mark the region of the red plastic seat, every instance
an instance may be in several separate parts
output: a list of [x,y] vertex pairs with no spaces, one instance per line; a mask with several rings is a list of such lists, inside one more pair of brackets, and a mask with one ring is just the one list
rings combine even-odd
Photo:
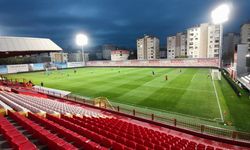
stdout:
[[145,146],[153,149],[154,148],[154,144],[150,142],[145,142],[144,145]]
[[133,148],[137,147],[136,146],[136,143],[130,140],[127,140],[126,142],[126,146]]
[[111,140],[104,137],[103,137],[101,141],[101,144],[106,147],[110,148],[112,145],[112,141]]
[[159,145],[155,145],[154,148],[156,150],[165,150],[165,148]]
[[214,147],[210,146],[207,146],[206,150],[214,150]]
[[124,150],[124,146],[122,144],[115,142],[113,142],[112,146],[112,150]]
[[147,147],[144,146],[140,144],[136,144],[136,150],[147,150]]

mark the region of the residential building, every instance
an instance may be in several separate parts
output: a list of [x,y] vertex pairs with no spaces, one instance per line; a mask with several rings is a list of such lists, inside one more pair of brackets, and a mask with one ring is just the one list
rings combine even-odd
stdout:
[[129,55],[129,51],[127,50],[112,50],[111,53],[111,60],[114,61],[123,61],[128,60]]
[[216,25],[205,23],[198,25],[191,28],[187,29],[187,55],[191,58],[214,58],[219,57],[221,44],[221,30],[220,25]]
[[103,59],[110,60],[111,58],[111,51],[116,49],[116,46],[110,44],[106,44],[102,46],[102,49]]
[[248,45],[247,48],[248,46],[248,51],[250,51],[250,23],[246,23],[246,24],[241,25],[241,29],[240,38],[241,41],[239,41],[243,44],[247,44]]
[[179,32],[181,33],[177,33],[176,38],[176,47],[177,51],[176,56],[181,57],[186,57],[187,55],[187,34],[184,32]]
[[210,58],[219,57],[221,44],[222,44],[221,37],[222,36],[221,33],[221,29],[223,29],[219,26],[221,25],[208,25],[208,38],[207,57]]
[[82,55],[84,54],[84,60],[86,61],[90,60],[89,59],[89,54],[86,52],[83,53],[83,54],[81,52],[78,52],[74,53],[69,53],[68,56],[68,62],[79,62],[84,61],[82,59]]
[[158,59],[159,57],[159,39],[153,36],[151,36],[145,35],[143,38],[137,39],[137,58],[140,60],[151,60]]
[[81,62],[82,60],[81,53],[79,52],[75,53],[69,53],[68,56],[68,61],[71,62]]
[[180,32],[179,34],[178,32],[175,36],[171,36],[167,37],[167,57],[171,59],[176,58],[182,57],[186,57],[187,55],[187,37],[186,33]]
[[102,60],[103,59],[103,55],[102,51],[96,51],[95,54],[95,56],[97,60]]
[[224,66],[229,66],[233,62],[234,52],[236,45],[240,43],[240,35],[237,33],[228,33],[224,35],[223,40],[222,57],[222,61]]
[[176,36],[171,36],[167,37],[167,58],[171,59],[175,58],[176,54],[175,56],[177,50],[176,49]]
[[247,60],[246,54],[247,56],[248,52],[248,45],[246,44],[237,44],[235,51],[234,58],[233,68],[235,69],[237,77],[241,77],[240,76],[248,74],[248,68],[246,64]]
[[160,48],[160,58],[167,58],[167,48]]

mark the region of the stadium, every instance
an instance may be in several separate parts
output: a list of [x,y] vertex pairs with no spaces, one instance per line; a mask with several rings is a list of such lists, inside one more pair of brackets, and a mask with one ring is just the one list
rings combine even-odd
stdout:
[[[104,61],[88,61],[84,63],[80,62],[27,64],[1,65],[0,99],[1,113],[1,121],[0,130],[3,138],[7,143],[2,143],[2,148],[10,146],[16,149],[118,149],[155,149],[159,150],[170,149],[208,149],[244,149],[249,146],[250,128],[248,93],[243,89],[235,90],[232,86],[226,71],[218,72],[219,64],[218,58],[204,59],[148,60]],[[35,53],[62,51],[62,49],[50,40],[46,39],[18,37],[1,37],[1,56],[6,57],[10,55],[24,55]]]
[[[222,40],[216,37],[213,52],[209,53],[212,44],[207,41],[201,44],[201,49],[206,49],[208,57],[199,57],[195,50],[190,53],[184,52],[184,56],[171,51],[172,47],[169,43],[181,43],[183,37],[196,35],[196,28],[203,31],[212,38],[210,30],[216,31],[222,39],[222,23],[217,26],[206,23],[187,29],[188,33],[179,33],[175,36],[168,37],[167,53],[168,59],[161,59],[151,50],[159,45],[159,39],[153,36],[144,35],[144,37],[136,40],[137,48],[137,60],[130,57],[131,51],[121,48],[115,48],[111,45],[105,45],[103,54],[111,58],[107,59],[90,59],[84,48],[88,43],[88,37],[82,33],[76,35],[75,44],[82,50],[73,54],[69,54],[52,40],[48,38],[9,36],[0,36],[0,150],[132,150],[245,150],[250,149],[250,94],[250,47],[250,24],[248,24],[248,45],[243,43],[231,44],[233,48],[233,53],[222,55]],[[199,45],[193,41],[197,37],[193,38],[190,47]],[[145,54],[142,49],[150,49]],[[149,48],[145,48],[148,42]],[[228,56],[228,61],[224,56]]]

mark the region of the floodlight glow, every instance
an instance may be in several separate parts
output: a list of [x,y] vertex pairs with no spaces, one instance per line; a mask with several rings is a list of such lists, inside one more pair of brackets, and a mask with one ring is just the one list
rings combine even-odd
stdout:
[[88,44],[88,37],[86,35],[82,34],[77,34],[76,39],[76,44],[79,46],[83,46]]
[[225,4],[223,4],[219,6],[213,10],[211,14],[212,20],[214,24],[221,24],[225,22],[229,19],[230,9],[229,5]]

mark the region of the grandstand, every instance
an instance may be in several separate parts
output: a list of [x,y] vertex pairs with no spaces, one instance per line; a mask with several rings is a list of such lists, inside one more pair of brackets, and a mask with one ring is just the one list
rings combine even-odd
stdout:
[[[12,147],[18,149],[103,149],[112,149],[116,150],[131,149],[145,150],[150,149],[162,150],[173,149],[179,150],[184,149],[210,150],[217,149],[244,149],[244,147],[228,144],[205,138],[198,134],[188,134],[149,123],[125,115],[119,114],[92,106],[93,107],[57,97],[52,97],[23,87],[11,86],[11,88],[16,90],[17,93],[10,92],[5,83],[0,93],[0,98],[2,102],[0,106],[5,111],[0,118],[1,122],[0,127],[0,131],[6,141],[5,148]],[[27,92],[17,94],[20,89]],[[31,92],[36,94],[36,96],[29,96]],[[230,142],[240,144],[234,141]],[[3,141],[1,145],[3,149]],[[250,146],[246,144],[242,146]]]

